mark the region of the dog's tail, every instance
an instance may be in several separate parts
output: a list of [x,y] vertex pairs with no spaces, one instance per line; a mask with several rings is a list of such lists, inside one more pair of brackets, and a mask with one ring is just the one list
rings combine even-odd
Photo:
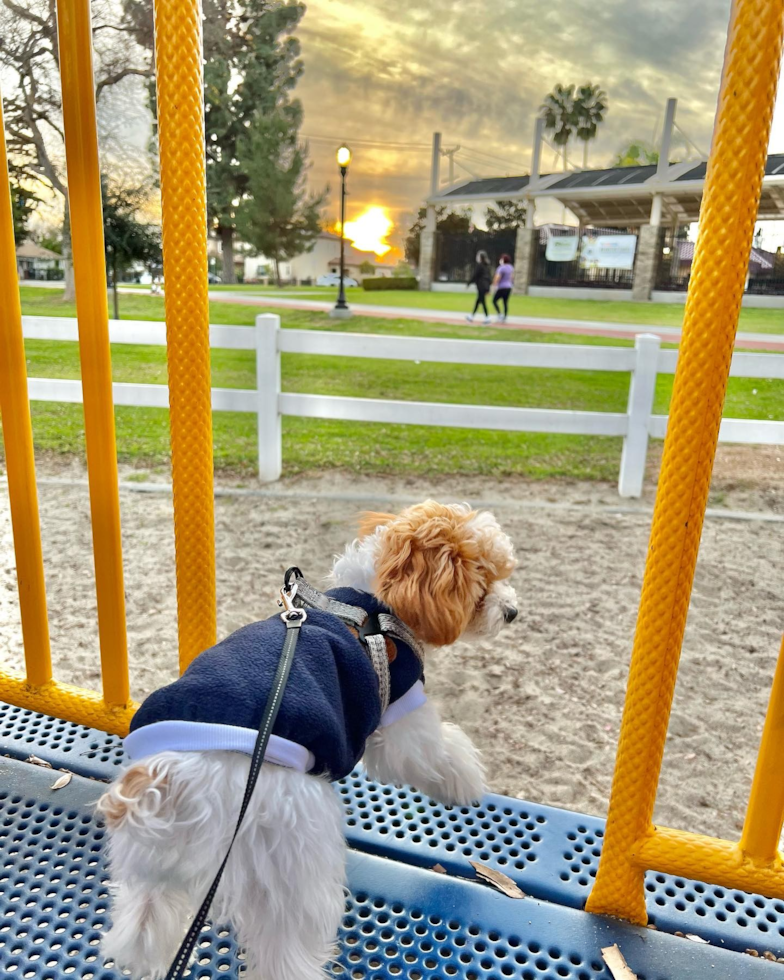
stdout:
[[170,827],[175,819],[175,805],[171,768],[166,757],[162,755],[132,765],[123,775],[114,782],[98,801],[97,810],[102,814],[109,829],[115,830],[126,824],[131,825],[155,834]]

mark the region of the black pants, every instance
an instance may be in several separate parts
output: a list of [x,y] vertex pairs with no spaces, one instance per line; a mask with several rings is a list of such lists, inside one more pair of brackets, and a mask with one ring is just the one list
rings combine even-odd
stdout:
[[496,312],[500,314],[499,304],[499,300],[503,301],[504,309],[504,316],[508,316],[508,303],[511,292],[511,288],[501,288],[497,289],[493,298],[493,302]]
[[488,310],[486,302],[486,297],[489,290],[477,289],[477,297],[472,315],[475,315],[481,304],[486,318],[488,315]]

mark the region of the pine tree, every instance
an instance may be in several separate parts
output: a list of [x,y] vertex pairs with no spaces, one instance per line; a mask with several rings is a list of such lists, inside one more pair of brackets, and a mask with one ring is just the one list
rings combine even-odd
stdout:
[[291,35],[305,12],[304,5],[293,0],[282,3],[271,3],[267,0],[249,0],[239,8],[226,0],[209,0],[205,5],[205,23],[211,25],[205,32],[205,118],[207,153],[207,194],[209,219],[222,244],[223,283],[236,282],[233,249],[238,205],[247,191],[252,160],[247,155],[248,135],[262,126],[263,121],[290,103],[290,93],[303,70],[299,55],[299,42]]
[[320,229],[320,210],[327,192],[316,195],[307,193],[305,178],[307,170],[306,152],[298,143],[298,132],[302,116],[301,105],[295,101],[256,121],[238,144],[239,157],[247,161],[245,194],[236,211],[237,229],[244,240],[258,252],[273,260],[277,278],[280,282],[279,263],[312,249]]
[[[290,104],[291,92],[303,71],[298,40],[292,34],[305,13],[305,6],[297,0],[203,0],[205,79],[205,123],[207,174],[207,207],[210,226],[221,241],[223,264],[222,282],[235,283],[234,248],[237,209],[248,187],[248,158],[243,154],[249,132],[265,118]],[[152,0],[123,0],[124,21],[137,42],[152,53]],[[150,107],[155,115],[155,91],[153,85],[149,90]]]

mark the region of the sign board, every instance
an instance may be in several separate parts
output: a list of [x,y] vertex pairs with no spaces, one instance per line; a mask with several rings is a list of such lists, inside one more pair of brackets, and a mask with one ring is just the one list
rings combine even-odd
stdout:
[[562,262],[572,261],[577,257],[578,243],[578,236],[553,236],[548,239],[546,246],[545,257],[547,261]]
[[592,238],[585,235],[582,240],[581,259],[581,267],[586,268],[625,270],[633,271],[637,237],[633,235],[602,235]]

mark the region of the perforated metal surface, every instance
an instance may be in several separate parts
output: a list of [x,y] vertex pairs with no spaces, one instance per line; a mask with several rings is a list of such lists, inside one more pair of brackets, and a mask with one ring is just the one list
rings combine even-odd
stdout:
[[112,780],[117,769],[125,760],[122,743],[118,737],[0,702],[0,754],[23,760],[32,754],[49,761],[55,768],[63,767],[81,775],[96,779]]
[[[480,807],[446,808],[411,789],[376,785],[357,771],[336,785],[345,811],[347,840],[352,848],[422,868],[441,864],[451,876],[474,878],[470,860],[494,866],[514,879],[529,896],[581,910],[595,878],[604,834],[604,820],[576,813],[489,794]],[[648,873],[645,884],[649,919],[660,931],[698,934],[717,946],[742,951],[751,948],[784,956],[784,903],[667,875]],[[98,779],[112,779],[125,758],[119,738],[0,703],[0,753],[24,760],[32,753],[60,767]]]
[[[457,978],[464,980],[612,980],[601,959],[601,947],[617,943],[640,980],[739,980],[779,976],[780,968],[775,964],[530,899],[514,901],[489,888],[355,852],[350,855],[348,873],[351,892],[340,936],[340,953],[332,974],[354,980]],[[23,977],[27,980],[118,980],[119,974],[101,960],[99,937],[110,921],[108,878],[103,855],[104,831],[93,820],[91,805],[100,787],[77,776],[64,790],[51,791],[52,773],[34,766],[8,760],[0,765],[0,965],[3,977]],[[243,958],[227,929],[205,932],[189,975],[202,980],[243,975]]]

